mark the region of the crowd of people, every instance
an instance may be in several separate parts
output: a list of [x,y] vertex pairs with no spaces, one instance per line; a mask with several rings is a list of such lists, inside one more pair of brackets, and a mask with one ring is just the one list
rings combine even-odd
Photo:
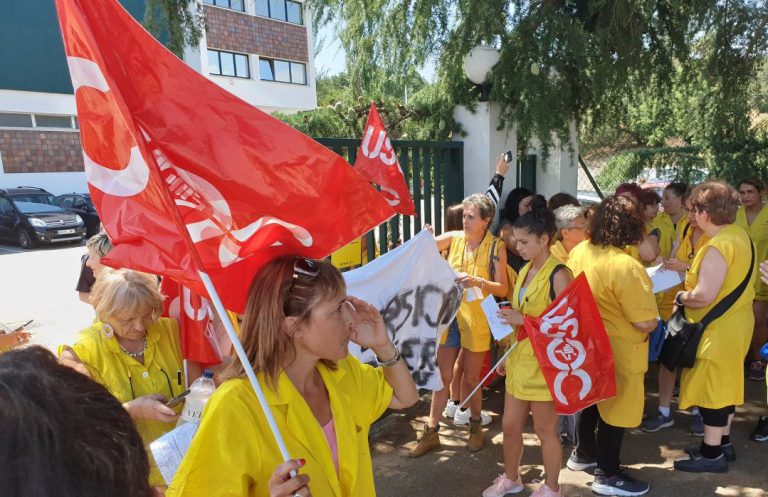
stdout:
[[[525,490],[520,471],[525,427],[530,414],[541,448],[544,478],[534,497],[561,497],[559,475],[563,465],[563,433],[575,445],[564,465],[570,470],[594,473],[591,489],[597,495],[641,496],[650,490],[649,484],[627,473],[620,460],[625,429],[639,426],[650,433],[672,426],[671,404],[679,377],[679,407],[691,411],[691,432],[704,438],[673,466],[683,472],[725,472],[736,457],[729,430],[737,407],[744,402],[744,379],[765,380],[765,362],[759,351],[768,340],[768,208],[761,203],[762,183],[751,178],[734,187],[714,180],[694,186],[670,182],[661,194],[629,182],[596,205],[583,206],[569,194],[559,193],[547,199],[526,189],[514,188],[500,207],[507,164],[502,155],[487,192],[469,195],[461,204],[447,208],[444,233],[435,237],[436,245],[456,274],[465,294],[455,320],[441,333],[436,358],[444,388],[432,394],[429,416],[408,456],[420,458],[440,448],[440,423],[445,416],[458,425],[470,425],[466,448],[476,453],[486,445],[484,428],[492,419],[482,408],[482,393],[471,394],[481,380],[483,363],[492,349],[498,357],[516,341],[517,345],[495,371],[504,378],[503,471],[481,495],[499,497]],[[258,378],[289,453],[302,458],[285,462],[240,360],[234,359],[216,370],[217,389],[208,402],[191,445],[172,482],[166,482],[146,447],[176,426],[180,408],[167,403],[202,373],[198,364],[184,364],[178,323],[164,316],[158,277],[99,264],[112,248],[106,233],[88,241],[77,290],[82,301],[94,307],[95,320],[74,343],[61,345],[57,357],[39,347],[22,348],[0,355],[0,422],[11,450],[0,451],[0,482],[15,496],[91,495],[180,496],[248,495],[282,497],[375,495],[374,472],[368,442],[369,427],[388,409],[405,409],[419,400],[417,388],[376,307],[348,295],[341,272],[326,261],[287,255],[267,264],[253,280],[238,330],[246,355]],[[516,339],[526,316],[538,316],[582,272],[589,283],[613,351],[617,394],[567,418],[559,415],[529,338]],[[664,339],[665,324],[681,314],[690,324],[707,320],[692,367],[658,367],[659,403],[646,418],[644,378],[652,358],[648,343]],[[495,343],[480,302],[491,294],[501,303],[500,318],[514,328],[513,334]],[[646,268],[661,265],[682,275],[680,286],[655,294]],[[347,352],[350,341],[375,352],[378,365],[363,364]],[[768,441],[768,416],[762,416],[751,435],[755,441]],[[85,476],[76,484],[58,474],[73,471]],[[14,335],[9,349],[26,343],[28,335]]]

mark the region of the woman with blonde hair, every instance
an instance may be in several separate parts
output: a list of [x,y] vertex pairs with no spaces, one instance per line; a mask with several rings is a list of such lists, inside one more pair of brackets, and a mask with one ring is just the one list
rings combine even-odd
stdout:
[[[284,256],[267,264],[254,279],[249,291],[240,338],[249,361],[257,375],[288,451],[295,459],[285,463],[241,362],[236,360],[224,375],[225,380],[208,401],[198,431],[166,495],[207,497],[215,495],[273,497],[305,497],[309,495],[367,497],[375,495],[368,436],[370,426],[387,408],[398,409],[409,407],[419,399],[415,384],[398,350],[391,341],[379,312],[365,301],[348,296],[342,274],[328,262],[292,256]],[[374,351],[380,367],[365,365],[347,352],[350,341]],[[292,470],[302,473],[292,478]]]
[[[160,317],[163,297],[159,292],[156,277],[127,269],[113,270],[104,269],[99,275],[91,295],[91,302],[95,309],[97,320],[91,327],[81,332],[79,341],[71,347],[60,346],[59,354],[63,362],[74,367],[104,385],[123,405],[133,419],[146,445],[175,427],[177,412],[165,405],[166,401],[183,392],[186,387],[178,326],[176,320]],[[149,482],[154,485],[165,485],[162,476],[153,462]]]

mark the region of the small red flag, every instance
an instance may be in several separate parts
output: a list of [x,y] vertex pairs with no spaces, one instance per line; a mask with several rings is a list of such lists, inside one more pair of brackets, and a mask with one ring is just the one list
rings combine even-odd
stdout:
[[524,335],[529,338],[555,403],[556,411],[561,414],[572,414],[602,400],[614,397],[616,393],[614,361],[611,345],[594,298],[585,275],[582,273],[562,292],[538,318],[525,316]]
[[365,128],[362,142],[355,161],[355,168],[363,177],[380,186],[382,194],[395,211],[407,215],[415,215],[415,206],[408,185],[398,161],[397,156],[384,127],[383,122],[374,103],[372,102]]

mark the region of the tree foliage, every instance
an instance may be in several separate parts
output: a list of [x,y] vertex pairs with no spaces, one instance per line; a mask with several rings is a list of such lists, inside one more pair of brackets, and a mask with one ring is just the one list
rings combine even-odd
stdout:
[[146,0],[144,26],[156,39],[163,40],[168,49],[181,58],[185,46],[197,46],[203,33],[204,23],[199,4],[194,0]]

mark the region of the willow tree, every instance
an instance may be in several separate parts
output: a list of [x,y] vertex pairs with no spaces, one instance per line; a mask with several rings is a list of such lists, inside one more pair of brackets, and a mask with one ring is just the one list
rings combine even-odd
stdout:
[[463,73],[463,58],[476,45],[483,43],[497,47],[502,57],[490,74],[491,99],[502,104],[502,126],[517,123],[518,142],[525,146],[534,135],[547,148],[555,137],[567,142],[572,119],[589,129],[619,127],[625,124],[630,109],[641,95],[667,99],[673,90],[690,89],[690,118],[698,121],[695,140],[718,153],[742,146],[750,135],[748,113],[749,85],[766,50],[768,4],[758,0],[309,0],[315,14],[315,27],[335,23],[347,57],[348,71],[354,83],[365,87],[367,77],[382,67],[395,78],[431,59],[438,60],[439,81],[454,103],[473,106],[479,96]]
[[190,46],[197,46],[201,38],[204,27],[204,22],[200,4],[195,0],[145,0],[145,7],[144,26],[153,36],[164,43],[168,49],[181,58],[185,47]]

